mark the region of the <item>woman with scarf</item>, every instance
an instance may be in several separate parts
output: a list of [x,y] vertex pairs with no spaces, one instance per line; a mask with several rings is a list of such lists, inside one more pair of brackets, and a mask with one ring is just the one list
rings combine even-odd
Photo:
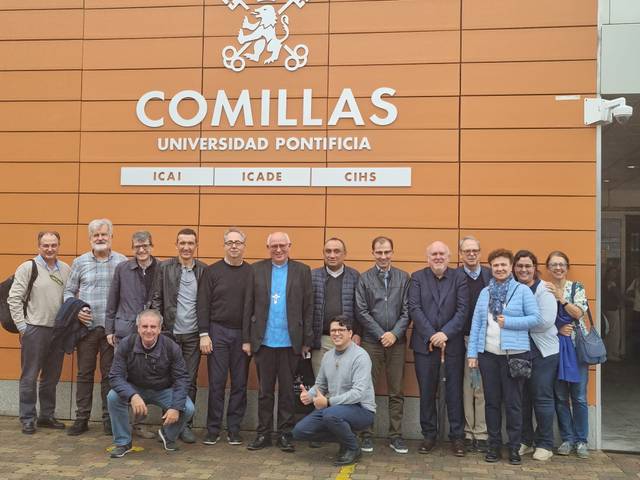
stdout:
[[536,327],[540,322],[539,310],[531,289],[515,280],[512,275],[513,253],[505,249],[497,249],[490,253],[488,259],[493,274],[488,286],[481,291],[473,316],[467,353],[469,368],[475,368],[479,366],[483,382],[485,395],[485,412],[489,441],[489,447],[485,457],[486,462],[496,462],[501,458],[502,436],[502,405],[505,405],[508,439],[509,463],[516,466],[522,462],[519,453],[521,442],[522,415],[521,404],[524,378],[512,378],[509,366],[509,360],[522,359],[529,360],[530,354],[529,329]]
[[588,434],[588,414],[587,397],[588,365],[578,361],[576,354],[574,328],[581,328],[583,332],[587,332],[583,319],[588,307],[587,299],[584,287],[581,283],[567,280],[567,274],[570,267],[569,258],[564,252],[554,251],[549,254],[546,262],[547,268],[551,275],[551,282],[546,285],[554,295],[558,304],[558,313],[556,323],[559,332],[560,352],[558,375],[555,388],[555,405],[562,442],[557,451],[558,455],[570,455],[574,448],[579,458],[588,458],[587,440]]
[[[517,280],[530,288],[534,295],[540,311],[541,323],[530,330],[532,371],[531,378],[525,380],[522,405],[523,419],[521,455],[532,453],[535,460],[544,461],[549,460],[553,455],[553,426],[555,415],[555,405],[554,388],[557,377],[559,354],[559,346],[558,331],[555,324],[558,307],[554,296],[539,277],[537,256],[528,250],[520,250],[515,254],[514,265],[514,272]],[[537,427],[534,432],[533,423],[533,412],[535,412]]]

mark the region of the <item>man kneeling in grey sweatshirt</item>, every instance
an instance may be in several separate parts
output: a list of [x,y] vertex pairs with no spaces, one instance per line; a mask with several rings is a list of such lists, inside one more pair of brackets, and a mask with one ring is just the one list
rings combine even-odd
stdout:
[[292,433],[294,439],[325,442],[337,442],[341,445],[334,465],[347,465],[355,463],[362,455],[354,430],[361,430],[373,424],[376,409],[374,388],[371,375],[371,361],[366,351],[352,341],[353,334],[351,321],[347,316],[339,315],[330,322],[330,336],[335,348],[330,350],[324,355],[314,386],[307,391],[301,384],[300,400],[304,405],[314,404],[315,410],[297,423]]

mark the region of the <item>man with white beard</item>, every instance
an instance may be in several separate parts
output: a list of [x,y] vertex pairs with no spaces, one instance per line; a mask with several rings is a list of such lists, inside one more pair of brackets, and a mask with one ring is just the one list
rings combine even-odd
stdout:
[[90,222],[88,227],[91,250],[76,258],[72,263],[71,272],[64,291],[64,300],[75,297],[89,304],[90,308],[83,308],[78,314],[78,320],[88,327],[89,333],[77,343],[77,359],[78,365],[76,395],[76,421],[67,431],[68,435],[80,435],[88,430],[88,422],[91,414],[94,376],[98,354],[100,358],[102,417],[104,433],[110,436],[112,433],[106,397],[110,389],[108,377],[114,354],[113,347],[108,343],[105,331],[105,323],[108,294],[116,266],[127,259],[124,255],[111,250],[113,234],[113,225],[109,219],[95,219]]

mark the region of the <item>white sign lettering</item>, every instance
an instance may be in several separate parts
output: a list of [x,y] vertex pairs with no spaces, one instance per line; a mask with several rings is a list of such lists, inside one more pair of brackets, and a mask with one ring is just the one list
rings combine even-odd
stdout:
[[312,168],[312,186],[341,187],[407,187],[411,186],[411,167],[404,167],[402,168]]
[[215,177],[215,186],[310,186],[310,168],[216,168]]

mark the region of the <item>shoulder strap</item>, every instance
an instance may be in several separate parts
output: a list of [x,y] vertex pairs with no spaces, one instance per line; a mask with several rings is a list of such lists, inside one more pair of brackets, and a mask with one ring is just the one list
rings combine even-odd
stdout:
[[516,286],[509,297],[509,298],[505,304],[505,308],[508,305],[513,296],[517,290],[518,288],[521,284],[518,282],[516,285]]
[[570,303],[574,304],[574,299],[577,287],[577,282],[575,281],[572,282],[570,297]]
[[31,259],[31,272],[30,279],[28,284],[24,303],[23,304],[23,308],[25,317],[26,317],[27,307],[29,301],[33,286],[38,276],[37,264],[36,264],[35,260]]

